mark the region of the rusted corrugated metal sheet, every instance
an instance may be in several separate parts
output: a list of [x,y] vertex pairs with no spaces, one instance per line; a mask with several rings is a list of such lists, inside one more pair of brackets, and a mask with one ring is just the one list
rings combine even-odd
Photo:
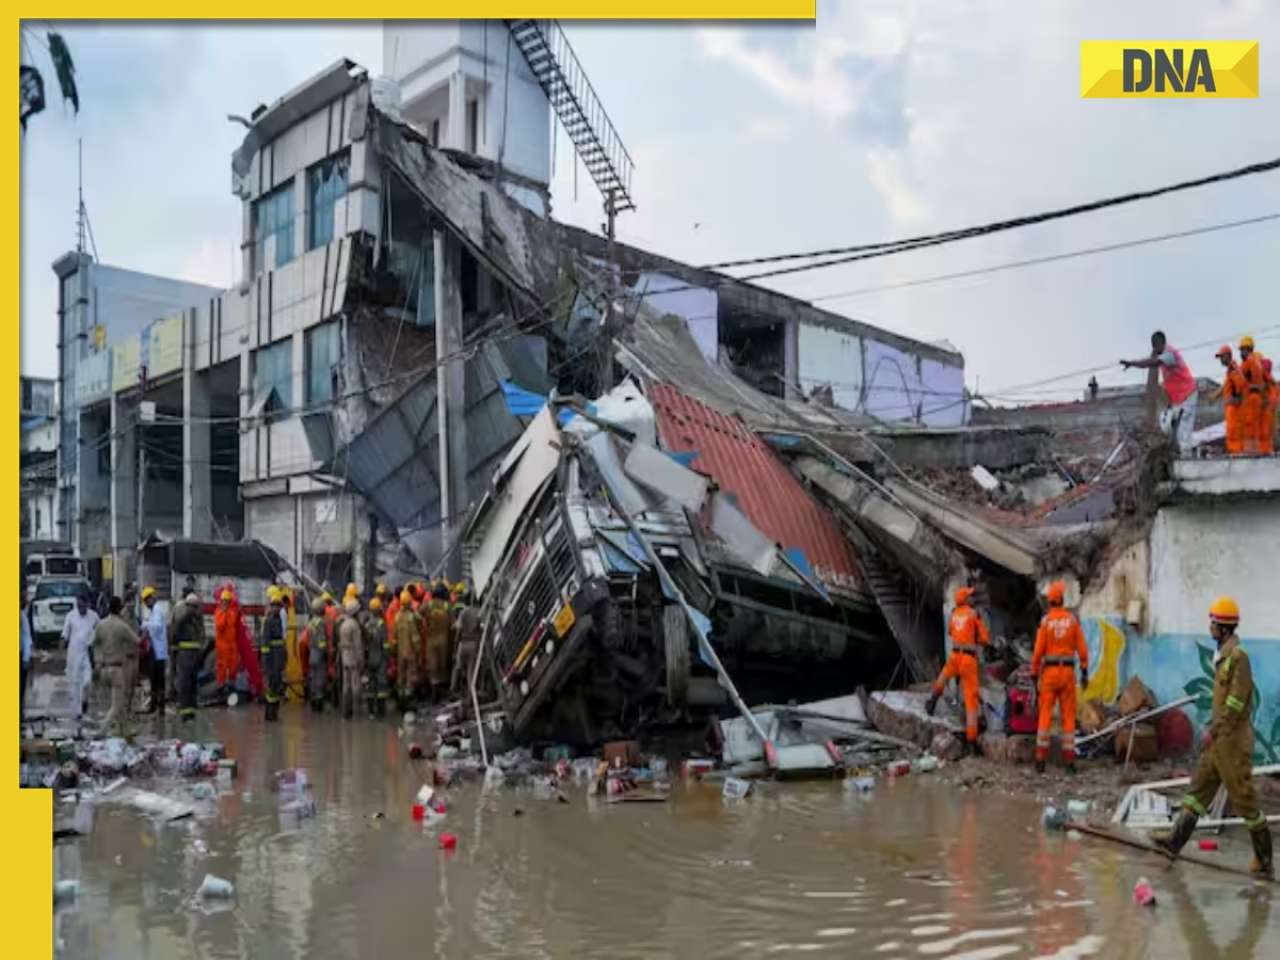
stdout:
[[661,444],[669,451],[697,453],[691,466],[712,476],[721,489],[734,495],[742,512],[765,534],[785,547],[803,550],[822,582],[850,589],[862,589],[862,575],[853,551],[831,514],[821,507],[774,452],[745,425],[686,395],[667,382],[651,382],[647,393],[656,413]]

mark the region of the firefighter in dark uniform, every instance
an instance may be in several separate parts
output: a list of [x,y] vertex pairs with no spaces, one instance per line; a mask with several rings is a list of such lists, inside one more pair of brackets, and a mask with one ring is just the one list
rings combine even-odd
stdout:
[[389,693],[387,667],[391,654],[391,646],[387,637],[386,622],[383,616],[383,602],[381,596],[376,595],[369,601],[369,611],[362,624],[365,647],[364,661],[368,683],[366,694],[370,717],[384,717]]
[[323,713],[325,700],[328,666],[328,628],[326,612],[333,598],[326,592],[319,597],[304,631],[304,637],[308,651],[308,695],[313,711]]
[[195,719],[197,705],[199,674],[210,643],[206,638],[203,613],[198,595],[192,590],[186,596],[184,600],[176,604],[171,612],[170,633],[172,645],[176,650],[176,655],[171,658],[175,675],[174,683],[177,691],[180,718],[187,721]]
[[260,644],[260,657],[262,662],[265,681],[265,719],[271,722],[278,721],[280,704],[284,694],[284,673],[287,659],[284,619],[282,615],[282,597],[278,587],[270,586],[267,592],[269,607],[263,623]]

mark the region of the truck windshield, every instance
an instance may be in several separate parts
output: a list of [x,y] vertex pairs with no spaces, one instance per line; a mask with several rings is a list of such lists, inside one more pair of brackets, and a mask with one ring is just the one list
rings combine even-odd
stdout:
[[36,586],[34,599],[39,600],[53,598],[73,598],[89,588],[84,582],[75,580],[42,581]]
[[62,556],[50,556],[45,559],[46,571],[49,575],[74,575],[81,573],[81,562],[78,558]]

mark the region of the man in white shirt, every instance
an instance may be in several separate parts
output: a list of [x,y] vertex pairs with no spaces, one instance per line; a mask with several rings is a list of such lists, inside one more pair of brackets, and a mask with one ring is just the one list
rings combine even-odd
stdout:
[[163,715],[165,710],[167,679],[167,640],[165,611],[157,601],[156,587],[146,585],[141,592],[144,613],[142,629],[150,645],[152,656],[152,668],[150,680],[150,704],[147,712]]
[[25,696],[30,674],[30,667],[33,649],[33,645],[28,594],[25,584],[20,589],[20,642],[21,646],[20,673],[20,705],[19,718],[21,727],[25,714]]
[[63,649],[66,655],[66,675],[74,702],[77,717],[83,716],[86,705],[85,701],[92,681],[92,664],[90,658],[90,651],[95,631],[99,621],[97,613],[90,608],[88,594],[82,594],[77,597],[75,608],[67,614],[62,633]]

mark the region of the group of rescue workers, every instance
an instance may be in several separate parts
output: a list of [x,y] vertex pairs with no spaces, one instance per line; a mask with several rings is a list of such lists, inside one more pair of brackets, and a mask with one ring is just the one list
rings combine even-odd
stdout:
[[[463,684],[479,643],[479,612],[471,606],[467,585],[441,582],[409,584],[393,592],[380,583],[366,605],[356,584],[348,584],[341,605],[326,591],[313,602],[307,622],[297,637],[296,652],[303,676],[297,693],[319,712],[329,703],[351,719],[362,697],[372,718],[385,716],[387,700],[393,696],[402,711],[424,701],[438,703]],[[119,597],[111,598],[107,616],[99,621],[92,610],[72,611],[86,620],[86,659],[110,693],[111,705],[104,721],[109,732],[126,734],[140,659],[151,659],[151,711],[163,713],[168,689],[176,691],[179,717],[189,720],[196,716],[202,672],[210,652],[216,655],[215,676],[219,699],[230,695],[242,670],[248,674],[250,692],[263,700],[266,720],[276,721],[286,693],[288,646],[296,596],[289,587],[269,586],[255,642],[233,589],[221,589],[213,615],[214,637],[207,637],[204,604],[191,584],[184,595],[164,616],[155,588],[147,585],[141,592],[142,615],[138,619]]]
[[[1209,607],[1209,631],[1216,644],[1211,722],[1204,738],[1201,756],[1171,834],[1156,841],[1165,852],[1175,858],[1192,835],[1199,817],[1205,816],[1219,789],[1224,785],[1233,811],[1246,822],[1255,853],[1251,871],[1270,877],[1274,875],[1271,833],[1253,784],[1254,735],[1251,721],[1254,687],[1250,660],[1236,633],[1241,614],[1235,600],[1222,596]],[[1080,621],[1065,607],[1066,583],[1056,579],[1045,590],[1046,611],[1038,627],[1030,670],[1038,682],[1038,717],[1035,750],[1035,769],[1044,774],[1051,743],[1051,728],[1055,707],[1059,712],[1061,756],[1067,771],[1075,773],[1075,736],[1078,674],[1080,690],[1087,687],[1089,666],[1088,649]],[[980,661],[992,643],[988,626],[973,605],[975,590],[965,585],[955,591],[955,606],[948,623],[951,651],[933,686],[925,709],[932,716],[949,680],[958,680],[965,708],[965,730],[968,753],[977,756],[980,712]]]

